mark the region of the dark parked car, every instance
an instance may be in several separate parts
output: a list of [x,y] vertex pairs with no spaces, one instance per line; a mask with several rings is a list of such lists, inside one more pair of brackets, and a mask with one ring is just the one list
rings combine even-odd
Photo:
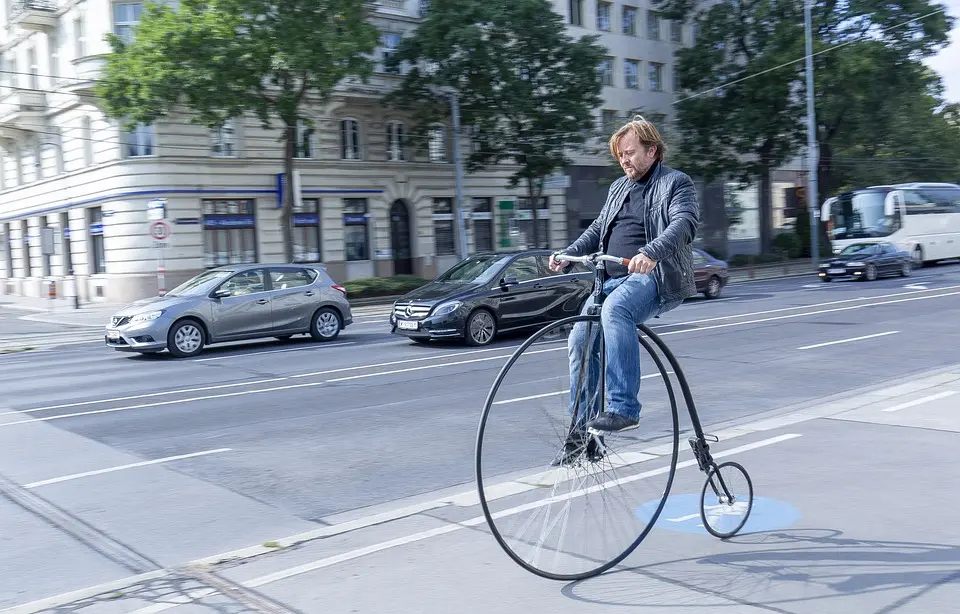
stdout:
[[727,262],[717,259],[701,249],[693,248],[693,260],[696,288],[697,292],[702,293],[709,299],[717,298],[728,282],[728,266]]
[[567,274],[551,272],[548,267],[551,250],[526,250],[517,252],[481,253],[465,259],[426,285],[408,293],[394,303],[390,321],[392,332],[420,342],[442,338],[463,338],[469,345],[489,345],[498,333],[540,326],[579,313],[592,290],[594,272],[589,267],[578,263]]
[[888,242],[865,241],[850,244],[841,250],[838,255],[827,260],[819,266],[818,274],[824,283],[837,278],[853,278],[872,281],[883,275],[892,275],[909,276],[912,271],[911,253],[898,249],[896,245]]

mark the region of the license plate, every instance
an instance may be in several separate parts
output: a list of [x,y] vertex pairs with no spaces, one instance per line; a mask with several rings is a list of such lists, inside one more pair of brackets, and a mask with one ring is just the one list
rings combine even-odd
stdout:
[[845,272],[845,269],[832,268],[827,270],[829,274],[841,274]]
[[397,320],[397,327],[401,329],[410,330],[414,330],[418,329],[419,322],[415,321],[411,321]]
[[109,340],[118,340],[120,337],[120,332],[116,330],[111,330],[106,333]]

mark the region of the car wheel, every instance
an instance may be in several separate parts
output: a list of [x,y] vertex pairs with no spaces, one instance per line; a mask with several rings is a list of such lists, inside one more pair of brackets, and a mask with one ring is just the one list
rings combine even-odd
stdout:
[[711,276],[708,281],[704,294],[706,298],[711,299],[717,298],[721,294],[722,286],[720,279],[716,276]]
[[176,322],[168,333],[167,346],[170,353],[177,358],[186,358],[198,355],[204,349],[204,334],[202,326],[195,320],[187,319]]
[[486,345],[492,342],[496,334],[496,323],[492,314],[488,310],[480,309],[471,314],[466,323],[465,330],[465,338],[467,343],[472,346],[481,346]]
[[909,277],[912,273],[912,265],[910,260],[903,262],[900,273],[902,277]]
[[875,281],[877,278],[877,271],[876,266],[872,264],[867,264],[866,270],[864,278],[868,281]]
[[315,341],[333,341],[338,337],[342,326],[339,314],[334,309],[327,307],[323,307],[314,314],[312,321],[310,334]]

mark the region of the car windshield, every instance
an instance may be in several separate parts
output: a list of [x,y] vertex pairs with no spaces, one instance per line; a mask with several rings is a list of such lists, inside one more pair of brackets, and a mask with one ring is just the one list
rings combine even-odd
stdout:
[[474,284],[483,284],[492,281],[499,271],[509,258],[501,255],[484,255],[471,257],[459,263],[436,278],[436,281],[453,283]]
[[203,294],[207,292],[209,288],[235,272],[228,270],[211,270],[199,274],[168,292],[165,296],[191,296]]
[[861,253],[874,253],[877,244],[871,243],[855,243],[849,245],[842,250],[839,254],[846,255]]

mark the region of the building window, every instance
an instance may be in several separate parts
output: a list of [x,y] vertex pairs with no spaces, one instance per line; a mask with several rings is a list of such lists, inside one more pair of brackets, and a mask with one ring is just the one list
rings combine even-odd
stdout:
[[654,11],[647,11],[647,35],[650,40],[660,40],[660,17],[658,13]]
[[386,127],[387,147],[387,161],[404,161],[404,156],[405,139],[404,136],[404,125],[400,122],[393,121],[387,123]]
[[534,236],[533,211],[528,197],[518,198],[517,223],[517,228],[520,234],[525,240],[528,248],[547,248],[550,244],[550,220],[549,201],[548,197],[540,197],[537,209],[537,224],[539,244],[535,243]]
[[601,62],[599,70],[601,83],[605,86],[613,86],[613,65],[614,59],[611,57],[607,57]]
[[571,25],[579,26],[583,26],[583,0],[569,0],[569,19]]
[[117,3],[113,5],[114,29],[114,33],[128,44],[133,42],[136,28],[139,22],[142,10],[142,3]]
[[396,53],[399,46],[401,38],[399,34],[390,33],[386,33],[381,36],[381,45],[382,63],[383,71],[389,74],[400,74],[399,66],[392,69],[387,68],[387,61],[392,55]]
[[104,231],[102,209],[98,207],[87,209],[88,223],[89,249],[88,254],[90,259],[89,272],[92,275],[106,273],[105,260]]
[[446,131],[444,126],[432,126],[428,132],[428,146],[429,160],[432,162],[446,162]]
[[433,223],[435,242],[435,256],[456,255],[456,250],[454,234],[453,198],[433,198]]
[[29,86],[31,89],[38,90],[40,89],[40,79],[39,77],[40,73],[36,48],[31,46],[28,51]]
[[255,201],[251,199],[204,199],[200,202],[203,213],[203,263],[205,267],[213,267],[231,264],[240,264],[255,263],[257,259],[256,236]]
[[69,212],[62,212],[60,215],[60,224],[62,241],[62,249],[63,257],[62,261],[63,273],[69,275],[73,269],[72,248],[70,233]]
[[216,157],[233,157],[235,154],[235,132],[233,120],[227,120],[211,130],[211,134],[212,146],[211,144],[212,155]]
[[623,6],[622,11],[622,30],[623,34],[631,36],[636,36],[637,9],[631,6]]
[[73,26],[75,51],[75,58],[80,58],[85,57],[86,53],[85,44],[85,24],[83,16],[79,15],[73,21]]
[[602,31],[611,31],[611,21],[610,17],[611,13],[611,4],[607,2],[598,2],[597,7],[597,28]]
[[364,261],[370,259],[367,200],[362,198],[344,198],[343,213],[345,261]]
[[676,43],[682,43],[683,41],[682,22],[677,20],[671,20],[670,26],[670,30],[671,42]]
[[10,278],[14,277],[12,246],[12,240],[10,236],[10,223],[4,223],[0,229],[0,239],[3,243],[4,257],[4,277]]
[[81,124],[81,138],[83,141],[83,158],[85,167],[94,163],[93,146],[92,121],[89,116],[83,116]]
[[340,123],[341,158],[347,160],[361,160],[360,149],[359,124],[357,120],[351,119],[343,119]]
[[604,109],[601,113],[601,130],[606,133],[613,133],[617,128],[617,124],[618,116],[617,111]]
[[294,203],[293,216],[293,242],[294,262],[304,263],[309,262],[322,262],[320,246],[321,229],[320,224],[320,199],[302,199],[300,204]]
[[639,61],[629,59],[624,61],[624,71],[625,87],[631,89],[639,89]]
[[30,277],[32,273],[30,245],[29,224],[27,220],[21,220],[22,268],[24,272],[24,277]]
[[44,230],[51,227],[50,226],[47,216],[41,216],[39,220],[40,224],[38,231],[38,244],[41,250],[41,256],[42,276],[47,277],[52,274],[52,256],[49,254],[43,253],[43,238]]
[[649,87],[650,91],[659,92],[663,91],[663,64],[650,62],[648,67]]
[[300,159],[309,159],[314,157],[314,153],[313,140],[315,131],[313,126],[308,126],[306,121],[299,119],[297,123],[296,136],[296,141],[294,147],[294,157]]
[[493,251],[494,247],[492,210],[492,198],[473,198],[472,202],[471,225],[473,229],[474,243],[474,248],[476,252]]
[[154,154],[155,141],[154,126],[139,125],[133,130],[125,133],[126,147],[126,152],[128,157],[133,157],[150,156]]

